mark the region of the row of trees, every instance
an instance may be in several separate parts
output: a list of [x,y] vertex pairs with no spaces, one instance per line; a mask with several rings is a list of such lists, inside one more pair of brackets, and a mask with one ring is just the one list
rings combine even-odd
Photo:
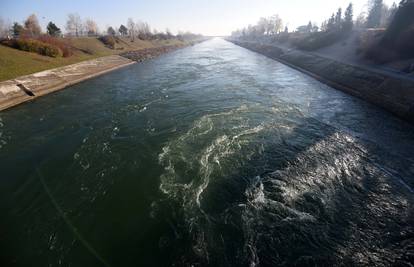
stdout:
[[[167,39],[175,37],[170,30],[166,29],[165,32],[158,32],[156,29],[152,30],[148,23],[140,21],[135,21],[131,18],[128,19],[126,25],[122,25],[117,29],[111,26],[101,33],[96,22],[89,18],[83,20],[76,12],[68,15],[65,26],[66,35],[79,37],[80,36],[86,36],[109,35],[113,36],[117,35],[130,37],[132,41],[139,39],[146,40],[156,38]],[[30,37],[34,37],[39,36],[43,33],[38,20],[35,14],[32,14],[25,20],[23,24],[16,22],[11,25],[0,18],[0,38],[12,37],[16,38],[21,36]],[[55,23],[49,22],[46,28],[46,34],[53,36],[62,36],[63,32]],[[189,33],[181,33],[180,36],[194,35]]]
[[[390,7],[383,3],[383,0],[368,0],[368,13],[362,12],[354,22],[354,12],[352,3],[349,4],[344,13],[341,7],[329,18],[321,23],[320,28],[317,23],[309,22],[308,24],[297,27],[295,32],[300,33],[329,32],[347,33],[351,31],[355,26],[359,28],[370,28],[387,27],[393,19],[398,8],[395,3]],[[286,26],[283,32],[283,22],[277,14],[269,18],[261,18],[256,25],[250,25],[247,27],[233,32],[231,36],[242,38],[256,38],[261,36],[276,35],[282,33],[288,33],[288,29]]]
[[66,23],[66,30],[69,35],[74,36],[94,36],[98,35],[99,31],[97,24],[94,20],[88,18],[84,22],[78,14],[74,13],[71,14],[69,14]]
[[342,8],[338,8],[337,12],[332,14],[332,15],[329,19],[322,22],[321,27],[321,31],[328,32],[338,32],[342,31],[343,32],[347,32],[351,31],[354,25],[353,18],[353,5],[351,2],[346,9],[344,15],[342,12]]
[[408,59],[414,57],[414,0],[402,0],[396,10],[390,14],[391,18],[392,18],[387,27],[384,33],[378,42],[375,42],[366,52],[364,56],[378,63],[383,63],[398,59]]
[[256,25],[249,25],[243,29],[237,30],[232,33],[232,36],[237,37],[250,37],[269,36],[273,36],[278,34],[282,31],[283,27],[283,22],[279,15],[275,13],[275,15],[268,17],[264,17],[260,18],[260,19]]
[[389,7],[383,3],[383,0],[370,0],[369,5],[369,12],[365,19],[364,14],[360,15],[360,24],[365,26],[369,28],[380,28],[378,27],[386,28],[390,24],[394,17],[396,13],[398,8],[396,3],[394,2],[391,7]]
[[[354,25],[358,28],[384,28],[388,26],[394,17],[396,12],[398,8],[395,2],[390,7],[383,3],[383,0],[369,0],[368,5],[368,13],[364,12],[360,13],[354,23],[353,18],[353,8],[351,3],[346,10],[343,18],[341,18],[342,14],[342,10],[340,7],[335,14],[334,12],[331,17],[323,22],[320,28],[325,31],[334,30],[338,30],[340,27],[346,30],[350,30]],[[343,19],[342,23],[338,23],[342,20]]]
[[[35,37],[43,34],[43,33],[36,15],[32,14],[25,20],[23,24],[17,23],[19,22],[14,22],[12,26],[10,26],[5,23],[0,23],[0,37],[6,37],[11,34],[14,37],[18,37],[22,36],[29,37]],[[68,34],[76,36],[87,35],[98,35],[98,28],[96,22],[91,19],[88,19],[82,22],[78,14],[69,14],[66,24],[66,29]],[[53,36],[59,36],[63,34],[61,30],[54,22],[49,22],[46,28],[46,34]]]

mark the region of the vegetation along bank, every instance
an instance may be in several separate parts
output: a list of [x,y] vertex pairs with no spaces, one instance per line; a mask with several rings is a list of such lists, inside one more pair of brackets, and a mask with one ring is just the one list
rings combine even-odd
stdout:
[[381,0],[367,1],[368,13],[361,13],[355,20],[353,13],[353,3],[349,4],[344,12],[339,8],[319,26],[313,22],[298,27],[293,31],[284,26],[282,19],[277,14],[268,18],[261,18],[257,23],[235,31],[229,39],[234,43],[272,58],[308,74],[321,81],[333,87],[364,99],[393,113],[409,121],[414,122],[414,0],[401,0],[399,4],[387,5]]
[[200,35],[189,33],[179,33],[175,35],[168,30],[166,32],[152,31],[147,23],[138,22],[128,19],[128,26],[122,25],[116,30],[111,26],[105,31],[99,31],[94,21],[90,19],[83,22],[77,14],[69,14],[66,27],[66,35],[52,22],[48,23],[46,33],[42,32],[37,18],[34,14],[29,16],[23,24],[15,23],[9,27],[1,27],[0,32],[0,111],[66,87],[73,84],[134,63],[143,61],[204,40],[206,39]]

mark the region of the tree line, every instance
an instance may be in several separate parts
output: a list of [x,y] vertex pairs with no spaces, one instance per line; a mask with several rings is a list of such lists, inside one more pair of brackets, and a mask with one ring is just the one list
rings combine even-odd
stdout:
[[102,36],[106,35],[113,36],[121,36],[130,37],[132,41],[139,39],[143,40],[158,39],[168,39],[177,37],[182,39],[198,36],[189,32],[180,32],[176,35],[172,34],[170,30],[160,31],[151,28],[148,23],[140,21],[135,21],[131,18],[128,18],[126,25],[122,24],[117,28],[110,26],[101,32],[95,20],[89,18],[83,19],[76,13],[72,13],[68,14],[65,26],[65,33],[55,23],[51,21],[47,24],[45,33],[43,32],[38,19],[35,14],[30,15],[22,24],[15,22],[11,25],[0,18],[0,38],[38,37],[43,34],[46,34],[55,37],[69,36],[71,37],[94,36]]
[[286,25],[282,31],[284,23],[283,22],[279,15],[274,15],[268,18],[260,18],[256,25],[250,25],[241,29],[237,30],[232,33],[232,37],[243,38],[255,38],[263,36],[276,36],[286,34],[290,32],[301,33],[329,32],[348,33],[355,27],[360,28],[385,28],[391,23],[398,9],[397,3],[393,3],[389,8],[382,0],[368,0],[368,13],[362,11],[354,21],[354,12],[352,2],[348,5],[344,12],[341,7],[328,18],[319,25],[317,23],[309,21],[308,24],[299,26],[294,31],[290,31]]
[[394,3],[390,6],[385,5],[383,0],[368,0],[368,12],[363,12],[354,19],[354,9],[351,2],[344,11],[340,7],[328,18],[319,25],[310,21],[308,24],[297,27],[294,31],[289,31],[287,27],[282,31],[283,21],[276,15],[269,18],[261,18],[256,25],[250,25],[242,29],[233,32],[232,37],[237,39],[249,41],[259,41],[287,43],[292,47],[304,50],[313,51],[333,44],[345,39],[354,31],[357,42],[357,53],[362,57],[380,63],[388,62],[399,59],[406,59],[414,57],[414,0],[401,0],[399,4]]

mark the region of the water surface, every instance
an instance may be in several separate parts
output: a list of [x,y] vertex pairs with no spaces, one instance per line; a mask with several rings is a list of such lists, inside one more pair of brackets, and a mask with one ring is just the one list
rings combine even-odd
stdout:
[[219,39],[209,41],[75,85],[67,89],[0,113],[0,242],[1,260],[12,266],[282,266],[345,265],[370,266],[409,265],[414,256],[414,217],[413,213],[414,163],[414,127],[365,102],[333,89],[282,64]]

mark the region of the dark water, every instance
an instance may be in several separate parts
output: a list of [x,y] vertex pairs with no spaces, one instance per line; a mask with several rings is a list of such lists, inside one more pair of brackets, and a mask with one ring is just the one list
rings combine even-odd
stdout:
[[414,260],[414,178],[414,128],[381,110],[353,97],[343,94],[281,64],[219,39],[215,39],[71,87],[65,90],[0,113],[0,241],[2,266],[311,266],[391,266],[410,266]]

